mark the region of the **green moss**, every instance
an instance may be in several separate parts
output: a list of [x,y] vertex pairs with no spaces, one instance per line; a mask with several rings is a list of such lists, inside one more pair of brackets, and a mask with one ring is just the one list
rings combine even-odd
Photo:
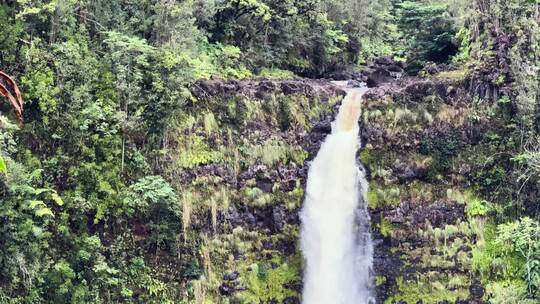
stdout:
[[263,192],[261,189],[254,187],[248,187],[243,190],[242,201],[245,204],[249,206],[255,206],[262,207],[270,204],[274,202],[273,195],[268,193]]
[[301,148],[296,148],[298,149],[293,149],[290,153],[290,157],[292,161],[298,165],[303,165],[309,154],[308,152]]
[[419,152],[425,155],[429,155],[433,158],[428,175],[433,180],[437,180],[437,176],[439,176],[445,172],[450,168],[453,159],[460,147],[460,134],[458,129],[451,129],[449,132],[428,137],[423,138],[420,144]]
[[527,298],[527,288],[522,280],[508,280],[506,281],[502,281],[490,282],[486,284],[486,298],[489,299],[489,303],[494,304],[512,304],[516,303],[523,304],[538,304],[538,299]]
[[379,224],[378,225],[380,233],[385,237],[389,237],[393,234],[392,233],[393,228],[391,223],[387,221],[384,217],[381,216],[381,219]]
[[246,139],[239,149],[242,155],[242,162],[244,166],[249,166],[255,164],[256,162],[260,162],[268,166],[274,166],[280,164],[294,163],[302,166],[309,153],[301,148],[302,147],[293,146],[281,139],[275,138],[266,140],[263,144],[252,144]]
[[385,276],[376,276],[375,279],[375,285],[378,286],[382,285],[386,283],[387,279]]
[[274,186],[274,192],[276,201],[284,205],[287,209],[292,210],[300,207],[304,194],[304,190],[301,185],[300,181],[297,182],[295,189],[287,192],[277,191],[279,188]]
[[371,187],[370,187],[367,193],[367,197],[368,203],[369,208],[373,209],[377,209],[377,208],[379,204],[379,200],[376,189],[374,189]]
[[183,136],[178,139],[180,147],[177,157],[177,164],[182,168],[192,168],[196,166],[201,165],[207,164],[217,159],[219,153],[215,151],[210,150],[208,146],[203,137],[195,135],[188,136]]
[[496,282],[512,282],[527,286],[527,293],[529,297],[535,297],[538,289],[538,269],[533,265],[538,265],[537,243],[540,227],[537,222],[529,218],[525,217],[520,220],[495,226],[491,224],[487,225],[484,231],[483,240],[478,247],[473,249],[473,260],[472,262],[473,270],[478,271],[481,275],[482,282],[487,285]]
[[250,107],[249,107],[252,103],[248,100],[246,100],[246,97],[241,95],[233,96],[227,98],[229,99],[214,98],[207,102],[206,106],[210,108],[211,112],[214,113],[216,120],[221,123],[226,123],[236,127],[242,127],[246,125],[246,122],[249,116],[254,113],[250,113]]
[[462,80],[467,76],[468,72],[469,71],[465,68],[463,68],[461,69],[454,70],[448,71],[444,71],[437,74],[436,75],[435,77],[452,80]]
[[209,112],[205,113],[203,118],[204,124],[204,129],[207,135],[208,135],[212,134],[215,130],[219,128],[219,126],[217,122],[213,113]]
[[401,187],[396,185],[384,188],[375,182],[370,183],[367,195],[368,202],[368,206],[372,209],[376,209],[383,206],[396,206],[401,202],[403,197],[406,193],[402,191]]
[[433,184],[418,181],[414,181],[409,184],[408,183],[406,192],[408,193],[410,197],[413,202],[429,202],[434,200],[436,195]]
[[369,166],[372,162],[374,159],[373,154],[372,156],[373,149],[372,145],[367,144],[369,145],[364,146],[366,147],[361,151],[360,155],[360,159],[361,163],[367,166]]
[[449,188],[447,191],[447,198],[460,204],[465,204],[466,206],[465,210],[468,218],[479,217],[485,216],[490,210],[490,204],[489,202],[478,197],[471,191],[469,190],[462,192],[458,189]]
[[450,290],[448,283],[445,279],[441,282],[432,276],[437,274],[435,273],[429,273],[415,281],[405,281],[401,276],[396,280],[398,289],[398,293],[387,299],[384,303],[387,304],[393,304],[402,301],[409,303],[416,303],[421,300],[424,303],[438,303],[445,300],[452,303],[456,301],[457,298],[464,299],[468,298],[468,292],[466,288]]

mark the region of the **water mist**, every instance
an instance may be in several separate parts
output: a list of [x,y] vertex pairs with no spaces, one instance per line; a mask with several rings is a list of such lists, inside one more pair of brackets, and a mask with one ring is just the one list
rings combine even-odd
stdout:
[[364,89],[351,89],[344,99],[335,120],[332,124],[332,133],[326,137],[316,157],[310,165],[306,190],[306,198],[300,214],[302,223],[301,240],[302,251],[306,261],[304,277],[303,304],[366,304],[375,303],[372,293],[372,278],[373,246],[369,229],[369,215],[366,202],[367,183],[364,168],[356,161],[356,153],[360,146],[358,120],[360,113],[361,99]]

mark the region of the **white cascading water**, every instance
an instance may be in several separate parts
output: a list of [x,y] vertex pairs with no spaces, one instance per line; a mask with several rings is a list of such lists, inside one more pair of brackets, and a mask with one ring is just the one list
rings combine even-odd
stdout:
[[303,292],[303,304],[366,304],[375,303],[372,292],[372,280],[373,246],[369,226],[369,217],[366,195],[368,186],[364,168],[356,161],[356,153],[360,146],[358,120],[360,113],[361,101],[365,88],[350,89],[343,101],[336,119],[332,124],[332,133],[326,137],[316,157],[310,165],[306,190],[306,197],[300,215],[302,223],[301,240],[302,251],[306,261]]

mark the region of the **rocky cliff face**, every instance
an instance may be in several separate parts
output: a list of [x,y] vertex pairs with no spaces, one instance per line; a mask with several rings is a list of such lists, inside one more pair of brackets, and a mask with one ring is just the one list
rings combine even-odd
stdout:
[[[325,136],[329,133],[336,106],[345,92],[325,81],[226,81],[212,80],[198,83],[192,90],[194,97],[190,110],[168,144],[171,166],[164,169],[182,191],[184,218],[180,259],[184,260],[181,274],[165,268],[172,275],[190,281],[183,289],[197,303],[300,303],[302,260],[298,245],[299,220],[298,213],[302,201],[308,162],[315,154]],[[364,147],[358,158],[369,170],[370,186],[368,197],[377,245],[375,263],[378,303],[482,303],[483,288],[472,273],[475,249],[482,245],[485,221],[482,202],[470,188],[476,158],[482,149],[479,138],[485,123],[463,89],[462,80],[453,73],[430,78],[408,78],[371,89],[367,94],[361,121]]]
[[301,279],[302,260],[298,245],[299,222],[298,213],[302,201],[308,161],[318,149],[321,142],[329,131],[334,109],[344,92],[329,82],[309,80],[273,81],[231,81],[211,80],[197,83],[192,90],[193,102],[189,107],[189,113],[178,119],[183,122],[169,135],[167,167],[163,171],[180,191],[184,213],[182,240],[179,257],[173,263],[183,264],[181,274],[169,268],[161,270],[182,281],[188,278],[189,283],[183,287],[187,296],[195,303],[299,303],[299,292],[302,286]]
[[423,79],[406,79],[389,85],[371,90],[366,96],[366,103],[364,107],[362,135],[366,144],[360,158],[370,172],[369,204],[372,211],[373,226],[378,236],[375,264],[378,298],[381,303],[480,303],[483,294],[472,269],[474,248],[482,241],[484,228],[484,213],[475,211],[482,204],[469,187],[474,168],[475,151],[479,148],[479,131],[482,125],[476,123],[468,94],[463,89],[459,80],[439,78]]

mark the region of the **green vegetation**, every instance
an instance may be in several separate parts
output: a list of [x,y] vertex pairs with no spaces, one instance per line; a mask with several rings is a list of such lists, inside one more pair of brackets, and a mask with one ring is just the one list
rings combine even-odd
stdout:
[[457,53],[459,47],[455,42],[454,36],[456,35],[457,25],[452,18],[448,3],[440,1],[402,1],[397,6],[398,23],[403,30],[403,35],[402,40],[405,44],[407,52],[411,54],[408,58],[412,69],[417,70],[421,69],[423,65],[426,61],[439,62],[445,62]]
[[465,290],[453,290],[446,286],[451,285],[455,285],[455,283],[450,284],[452,281],[455,282],[455,278],[447,278],[448,282],[442,282],[434,280],[428,276],[424,277],[419,277],[413,282],[409,282],[400,277],[397,281],[397,285],[399,291],[398,295],[389,298],[383,303],[387,304],[396,303],[403,300],[406,303],[414,303],[419,300],[426,303],[437,303],[443,301],[455,302],[455,300],[459,298],[463,299],[467,297]]
[[[381,99],[368,100],[361,117],[370,134],[378,134],[369,138],[366,148],[360,155],[360,159],[369,170],[371,179],[368,200],[370,208],[381,218],[376,230],[390,239],[391,247],[388,251],[400,257],[402,273],[397,277],[388,276],[383,291],[390,286],[394,288],[386,302],[435,303],[445,300],[452,302],[471,298],[468,287],[479,283],[486,289],[482,300],[492,303],[538,303],[537,266],[538,222],[538,128],[536,108],[540,91],[537,85],[539,60],[538,51],[538,4],[533,1],[515,1],[502,2],[474,1],[468,4],[460,2],[412,1],[398,3],[396,11],[402,32],[410,41],[405,47],[418,50],[414,56],[405,56],[411,70],[424,68],[427,61],[439,61],[428,54],[432,50],[452,50],[451,69],[441,71],[429,65],[420,74],[436,82],[444,82],[446,92],[430,85],[417,90],[413,87]],[[390,189],[401,189],[395,201],[388,200]],[[437,26],[427,27],[420,24],[438,19]],[[462,10],[468,10],[468,16],[460,18]],[[445,56],[451,53],[436,51],[436,55]],[[417,236],[411,236],[411,227],[417,230]],[[473,83],[476,88],[468,87],[463,82]],[[392,229],[388,234],[389,221]],[[415,24],[409,28],[405,24]]]
[[512,298],[520,299],[524,301],[530,296],[535,297],[539,291],[538,279],[540,272],[538,267],[540,255],[538,246],[540,229],[539,223],[525,216],[521,220],[505,224],[501,224],[486,231],[485,242],[475,253],[473,257],[475,269],[480,272],[490,294],[497,301],[506,301],[502,295],[507,294]]
[[255,264],[250,266],[250,270],[247,275],[246,281],[248,289],[242,297],[242,300],[247,303],[257,303],[262,300],[266,301],[274,299],[280,302],[287,298],[295,295],[295,292],[289,289],[283,288],[284,284],[293,284],[299,281],[299,269],[293,267],[286,263],[284,263],[277,258],[275,258],[268,264]]
[[363,104],[362,121],[367,144],[358,157],[369,173],[368,206],[375,213],[373,229],[389,244],[388,255],[400,259],[401,275],[379,273],[375,285],[392,293],[381,295],[381,301],[410,303],[466,300],[470,285],[479,281],[486,291],[483,300],[493,303],[536,303],[540,295],[540,241],[538,197],[540,190],[540,117],[537,113],[540,95],[539,1],[523,0],[490,1],[394,0],[206,0],[166,1],[8,0],[0,3],[0,69],[14,77],[24,98],[24,123],[18,124],[8,102],[0,101],[0,303],[277,303],[297,300],[303,264],[297,243],[299,228],[296,216],[304,196],[304,168],[316,141],[309,132],[322,132],[315,124],[332,116],[341,98],[321,87],[321,82],[280,82],[303,77],[326,78],[379,68],[372,60],[385,56],[404,63],[406,73],[420,76],[393,87],[386,87]]

